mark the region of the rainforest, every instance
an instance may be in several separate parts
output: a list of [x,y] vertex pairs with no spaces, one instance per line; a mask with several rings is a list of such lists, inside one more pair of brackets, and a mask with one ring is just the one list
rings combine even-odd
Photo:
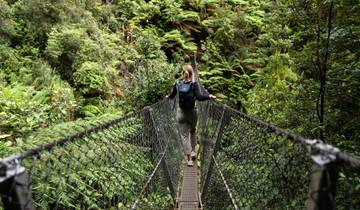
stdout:
[[[176,80],[180,78],[183,64],[195,62],[202,86],[217,97],[217,101],[225,104],[234,109],[311,139],[318,139],[355,155],[360,155],[360,0],[354,0],[0,0],[0,157],[4,157],[30,149],[77,132],[88,126],[134,112],[164,99],[169,95]],[[150,167],[149,163],[141,163],[139,171],[145,171]],[[360,180],[358,175],[352,183],[360,188]]]

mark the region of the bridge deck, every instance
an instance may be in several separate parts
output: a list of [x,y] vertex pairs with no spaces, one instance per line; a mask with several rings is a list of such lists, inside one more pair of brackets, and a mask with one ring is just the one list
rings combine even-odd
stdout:
[[184,167],[183,174],[182,189],[179,201],[178,202],[178,209],[181,210],[196,210],[200,209],[199,206],[199,201],[198,194],[199,196],[198,189],[198,185],[197,180],[198,182],[197,171],[197,165],[195,160],[195,163],[193,167],[188,167],[185,162]]

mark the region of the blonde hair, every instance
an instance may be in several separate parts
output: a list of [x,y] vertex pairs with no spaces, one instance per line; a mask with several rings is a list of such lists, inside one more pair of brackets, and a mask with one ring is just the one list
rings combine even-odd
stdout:
[[189,64],[185,64],[185,66],[184,64],[182,68],[183,70],[183,79],[186,79],[184,73],[187,72],[188,72],[189,76],[189,77],[193,82],[193,76],[194,74],[192,66]]

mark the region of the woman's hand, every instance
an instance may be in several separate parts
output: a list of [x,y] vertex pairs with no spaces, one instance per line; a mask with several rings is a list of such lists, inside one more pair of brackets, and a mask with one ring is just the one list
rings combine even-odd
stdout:
[[217,97],[211,94],[209,96],[210,101],[211,100],[217,99],[215,98]]

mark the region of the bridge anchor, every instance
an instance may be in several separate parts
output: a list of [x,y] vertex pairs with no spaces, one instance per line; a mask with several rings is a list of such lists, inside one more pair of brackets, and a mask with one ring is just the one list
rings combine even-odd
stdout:
[[29,183],[28,178],[25,172],[25,168],[22,166],[20,164],[17,160],[13,161],[8,161],[4,160],[0,162],[0,193],[3,204],[5,210],[35,210],[33,203],[31,192],[31,188]]
[[[328,147],[322,152],[311,156],[311,157],[314,162],[311,177],[309,194],[307,204],[307,210],[335,210],[335,199],[336,187],[338,176],[338,162],[336,155],[334,154],[338,149],[323,143],[321,141],[319,146],[324,147]],[[333,152],[324,152],[328,150],[332,150]],[[330,146],[332,148],[327,148]]]

